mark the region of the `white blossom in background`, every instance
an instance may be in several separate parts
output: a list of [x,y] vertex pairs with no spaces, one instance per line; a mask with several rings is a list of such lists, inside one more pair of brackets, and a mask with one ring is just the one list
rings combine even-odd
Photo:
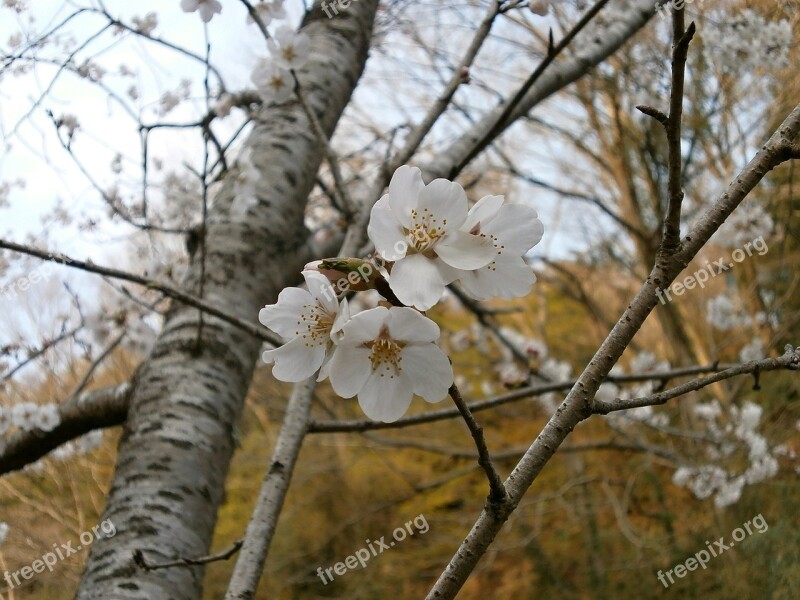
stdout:
[[339,329],[349,316],[346,301],[339,303],[334,290],[328,279],[317,271],[302,271],[308,290],[295,287],[282,289],[277,303],[265,306],[259,313],[259,322],[289,341],[275,349],[265,351],[262,356],[265,363],[274,364],[272,373],[275,378],[287,382],[298,382],[308,378],[321,368],[330,357],[329,352],[333,347],[334,341],[331,336],[334,325]]
[[541,240],[545,230],[534,208],[519,204],[504,204],[504,196],[484,196],[470,210],[461,230],[471,234],[488,236],[494,246],[496,254],[488,265],[462,274],[458,280],[465,291],[477,300],[486,300],[497,296],[508,299],[528,295],[536,278],[523,256]]
[[[548,355],[548,349],[545,342],[537,338],[531,338],[521,333],[516,329],[504,326],[500,328],[499,333],[514,346],[517,350],[533,359],[540,360],[544,360]],[[511,352],[505,345],[501,345],[500,348],[504,355],[504,359],[509,361],[513,359]]]
[[304,32],[295,32],[289,25],[283,25],[276,30],[272,37],[267,40],[267,44],[274,64],[283,69],[289,70],[294,69],[298,69],[306,64],[309,58],[310,46],[310,39]]
[[[286,18],[287,15],[284,6],[284,0],[263,0],[254,6],[255,10],[265,27],[270,25],[272,21]],[[254,24],[255,22],[251,15],[248,13],[247,20],[247,24]]]
[[761,14],[751,9],[746,9],[736,16],[732,16],[720,11],[714,14],[702,31],[703,49],[707,60],[726,73],[746,73],[764,69],[765,65],[777,70],[788,66],[788,54],[792,44],[792,26],[787,19],[775,22],[766,20]]
[[[728,218],[712,237],[712,241],[728,248],[744,248],[748,242],[760,241],[762,246],[766,248],[765,240],[771,236],[775,225],[771,216],[760,203],[753,201],[748,201],[742,203]],[[757,254],[765,253],[753,244]]]
[[48,432],[53,430],[60,424],[61,420],[58,404],[47,404],[39,406],[39,409],[35,422],[35,426],[43,431]]
[[277,66],[267,59],[260,59],[253,71],[251,75],[251,79],[264,102],[268,104],[273,103],[280,104],[285,102],[291,98],[294,92],[294,81],[290,72]]
[[748,362],[765,358],[765,354],[762,341],[757,337],[741,349],[739,357],[741,362]]
[[461,271],[478,269],[490,263],[497,254],[491,240],[487,235],[476,235],[459,230],[467,219],[467,196],[460,184],[439,178],[425,186],[419,168],[402,166],[393,173],[388,192],[373,206],[368,227],[368,234],[380,256],[394,263],[390,270],[389,286],[400,301],[421,310],[428,310],[441,299],[446,285],[453,282],[461,275]]
[[218,14],[221,13],[222,6],[218,0],[181,0],[181,9],[185,12],[189,13],[194,12],[198,12],[202,20],[207,23],[213,18],[214,14]]
[[[694,467],[684,466],[675,471],[673,484],[689,489],[699,500],[713,496],[716,507],[730,506],[739,500],[745,486],[759,483],[776,475],[779,467],[776,455],[780,455],[780,447],[770,448],[765,437],[756,431],[762,419],[763,410],[760,405],[747,401],[741,407],[731,406],[726,412],[722,407],[717,399],[708,403],[695,405],[694,414],[703,420],[705,428],[705,437],[714,440],[707,453],[716,463]],[[737,461],[737,469],[727,469],[717,462],[733,455],[738,448],[746,452],[747,466],[742,468]],[[721,417],[727,417],[727,422],[724,426],[720,424]]]
[[175,90],[166,92],[162,95],[159,101],[159,108],[158,112],[160,116],[164,116],[178,106],[182,102],[189,98],[191,91],[191,81],[187,79],[183,79]]
[[71,114],[64,114],[57,120],[59,128],[63,127],[66,131],[69,138],[74,136],[75,132],[79,127],[79,123],[77,117]]
[[146,36],[150,36],[157,26],[158,22],[157,14],[153,12],[149,12],[143,17],[133,16],[131,20],[134,28],[138,32]]
[[724,331],[750,325],[752,323],[752,319],[738,308],[730,297],[723,293],[709,300],[706,307],[707,312],[706,319],[709,324],[718,329]]
[[355,315],[343,325],[337,347],[327,369],[333,390],[345,399],[357,395],[360,406],[370,419],[386,422],[397,421],[407,410],[415,394],[429,402],[434,403],[445,398],[454,379],[453,371],[447,356],[434,343],[440,336],[439,326],[413,309],[402,307],[377,307]]
[[516,387],[523,384],[528,380],[529,374],[528,370],[523,368],[515,362],[501,363],[497,369],[500,382],[506,387]]
[[10,530],[10,528],[8,524],[4,522],[0,522],[0,545],[2,545],[5,541]]
[[74,442],[66,442],[55,449],[50,453],[50,457],[56,460],[63,461],[71,458],[76,455],[76,448]]
[[82,455],[90,452],[97,448],[102,444],[103,436],[103,430],[95,430],[75,440],[75,446]]
[[13,406],[11,410],[11,419],[13,424],[20,429],[26,431],[30,431],[36,428],[38,419],[39,407],[35,404],[31,402],[23,402]]

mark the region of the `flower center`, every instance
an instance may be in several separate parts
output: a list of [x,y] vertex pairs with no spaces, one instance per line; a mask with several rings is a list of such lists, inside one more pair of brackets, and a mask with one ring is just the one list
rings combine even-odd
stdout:
[[445,234],[446,219],[439,221],[428,208],[423,208],[421,212],[415,209],[411,211],[412,222],[411,229],[406,229],[406,236],[412,249],[418,253],[425,253],[431,251],[432,249]]
[[372,342],[370,347],[371,351],[369,358],[372,364],[373,371],[379,371],[382,378],[388,374],[392,379],[402,371],[401,361],[402,357],[402,345],[390,338],[386,337],[382,336]]
[[327,345],[330,341],[330,333],[336,316],[327,311],[319,304],[305,304],[303,308],[300,318],[297,322],[297,329],[295,333],[304,340],[307,347],[319,345]]

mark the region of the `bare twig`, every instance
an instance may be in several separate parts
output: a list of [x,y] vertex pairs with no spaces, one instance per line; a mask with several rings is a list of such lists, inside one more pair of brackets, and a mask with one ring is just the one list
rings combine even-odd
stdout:
[[490,486],[489,503],[494,504],[502,504],[506,498],[506,490],[500,477],[493,464],[485,439],[482,428],[477,422],[464,401],[456,385],[452,384],[448,392],[468,427],[475,443],[478,453],[478,463],[486,474]]
[[59,263],[65,266],[139,284],[153,290],[160,292],[169,297],[182,303],[200,309],[206,313],[236,326],[257,338],[275,345],[282,345],[282,340],[261,327],[243,320],[191,295],[181,291],[173,287],[138,275],[112,268],[99,266],[92,263],[73,259],[63,254],[46,252],[35,248],[0,239],[0,249],[6,249],[39,258],[46,261]]
[[148,571],[174,567],[204,565],[209,563],[227,560],[236,554],[241,548],[243,544],[243,540],[241,539],[236,541],[226,550],[206,556],[195,558],[180,558],[175,560],[162,563],[154,563],[148,562],[145,558],[142,550],[135,550],[133,554],[134,563],[139,567]]
[[800,352],[787,345],[784,355],[779,358],[772,358],[749,362],[745,364],[727,369],[715,374],[693,380],[656,394],[630,399],[622,399],[618,398],[612,401],[599,401],[595,399],[592,409],[595,414],[608,414],[612,412],[647,406],[661,405],[672,399],[703,388],[714,383],[742,374],[754,374],[762,372],[782,369],[795,370],[800,370]]

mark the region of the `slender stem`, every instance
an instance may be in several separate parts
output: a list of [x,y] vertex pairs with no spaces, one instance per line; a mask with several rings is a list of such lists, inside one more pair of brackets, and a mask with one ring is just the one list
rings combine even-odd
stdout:
[[506,499],[507,495],[505,487],[501,478],[494,466],[486,443],[482,428],[475,419],[461,395],[456,385],[452,384],[448,392],[466,423],[474,440],[478,453],[478,463],[483,469],[486,474],[490,487],[489,501],[493,504],[502,504]]

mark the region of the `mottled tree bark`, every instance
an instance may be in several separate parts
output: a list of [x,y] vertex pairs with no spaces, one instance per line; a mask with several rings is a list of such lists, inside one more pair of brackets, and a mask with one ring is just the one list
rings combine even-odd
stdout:
[[[174,304],[152,352],[139,371],[131,395],[129,416],[119,447],[117,468],[103,518],[113,521],[117,535],[94,542],[77,595],[80,600],[113,598],[190,600],[200,598],[203,572],[200,567],[143,571],[134,566],[132,552],[140,549],[151,562],[204,555],[208,551],[234,445],[233,435],[259,354],[261,342],[228,323],[205,315],[201,338],[198,344],[199,311]],[[263,304],[274,302],[281,288],[295,283],[300,269],[309,256],[308,233],[303,225],[303,211],[324,153],[298,103],[265,108],[247,143],[261,175],[257,204],[249,208],[244,216],[231,212],[233,184],[229,181],[209,209],[206,235],[204,299],[252,322]],[[317,5],[302,25],[313,41],[310,64],[297,72],[306,96],[328,136],[332,132],[362,72],[366,60],[377,0],[361,0],[334,19],[327,19]],[[199,287],[201,251],[194,254],[184,288],[196,294]]]

